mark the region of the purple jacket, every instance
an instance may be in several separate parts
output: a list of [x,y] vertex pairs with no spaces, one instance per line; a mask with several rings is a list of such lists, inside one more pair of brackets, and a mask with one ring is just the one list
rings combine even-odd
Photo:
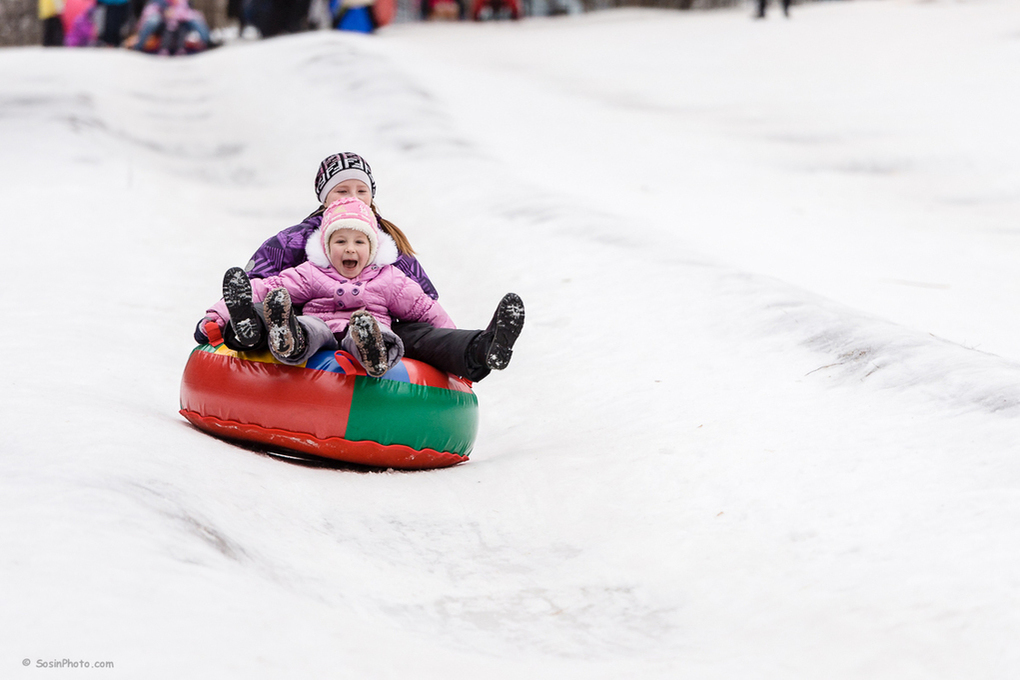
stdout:
[[95,8],[94,6],[81,12],[74,21],[64,39],[64,45],[68,47],[84,47],[94,45],[97,34],[97,28],[94,20]]
[[[286,268],[295,267],[307,260],[305,249],[308,239],[321,224],[322,212],[316,211],[299,224],[285,229],[264,242],[254,254],[245,268],[250,278],[264,278],[276,275]],[[424,292],[432,298],[438,300],[439,295],[423,268],[415,257],[401,253],[394,265],[421,286]]]

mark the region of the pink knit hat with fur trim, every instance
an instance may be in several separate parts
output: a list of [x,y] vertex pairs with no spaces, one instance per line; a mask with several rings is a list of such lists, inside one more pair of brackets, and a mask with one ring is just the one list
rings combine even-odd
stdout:
[[351,229],[365,234],[369,241],[370,247],[369,255],[367,264],[372,264],[379,249],[379,235],[377,221],[371,209],[360,200],[352,197],[344,197],[330,204],[323,214],[321,226],[321,243],[323,252],[328,257],[329,250],[328,245],[331,234],[340,229]]

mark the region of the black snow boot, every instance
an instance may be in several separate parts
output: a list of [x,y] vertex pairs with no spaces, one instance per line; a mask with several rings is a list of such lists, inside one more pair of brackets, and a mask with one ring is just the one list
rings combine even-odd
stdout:
[[513,347],[523,328],[525,315],[524,303],[519,296],[513,293],[508,293],[501,300],[487,329],[474,340],[470,351],[477,362],[493,370],[504,370],[511,360]]
[[268,329],[269,345],[272,353],[282,360],[287,361],[296,361],[305,351],[307,344],[304,330],[297,321],[297,317],[293,313],[291,299],[288,291],[284,288],[276,288],[269,293],[263,302],[264,312]]
[[358,310],[352,314],[349,323],[350,333],[359,353],[359,358],[369,376],[379,378],[389,370],[387,349],[377,321],[370,313],[364,310]]
[[235,267],[230,269],[225,273],[223,281],[223,297],[230,316],[230,322],[237,340],[240,345],[246,348],[252,348],[262,340],[262,324],[253,306],[252,290],[249,278],[241,268]]

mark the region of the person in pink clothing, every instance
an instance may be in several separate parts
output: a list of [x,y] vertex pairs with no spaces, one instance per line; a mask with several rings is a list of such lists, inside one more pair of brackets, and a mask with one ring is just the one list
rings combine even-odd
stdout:
[[[424,292],[421,286],[393,264],[400,254],[394,240],[380,228],[370,207],[355,197],[345,197],[331,203],[324,212],[321,225],[306,241],[307,261],[269,277],[250,280],[241,268],[231,268],[224,277],[224,298],[207,311],[207,317],[223,330],[228,322],[239,345],[253,348],[266,339],[270,350],[281,362],[294,365],[303,363],[317,351],[341,347],[357,358],[370,376],[380,377],[404,355],[403,341],[390,330],[394,319],[421,321],[442,329],[456,329],[455,324],[438,302]],[[501,369],[509,362],[509,353],[523,325],[524,309],[519,297],[511,293],[502,303],[506,311],[503,321],[512,337],[507,338],[505,360],[495,356],[475,358]],[[433,362],[439,368],[452,372],[465,361],[463,357],[451,357],[447,366],[442,359]],[[302,315],[294,315],[294,304],[302,305]],[[457,331],[477,335],[483,331]]]
[[[363,157],[350,151],[328,155],[320,164],[313,183],[319,207],[299,224],[286,228],[265,241],[252,256],[244,271],[252,279],[277,276],[285,269],[297,266],[308,260],[307,246],[310,236],[320,228],[325,209],[336,200],[349,197],[359,199],[372,210],[380,229],[396,243],[399,254],[393,266],[418,283],[431,298],[438,300],[440,295],[423,268],[403,231],[380,215],[375,203],[376,183],[369,165]],[[505,369],[511,358],[513,347],[523,324],[523,306],[517,294],[509,293],[499,301],[487,327],[481,331],[436,327],[427,322],[396,319],[390,329],[403,343],[406,358],[418,360],[474,382],[485,379],[492,371]],[[238,342],[232,323],[223,328],[222,341],[230,349],[241,352],[267,349],[267,338],[262,334],[260,344],[254,347]],[[194,337],[199,344],[209,341],[205,328],[210,318],[204,318],[195,326]]]

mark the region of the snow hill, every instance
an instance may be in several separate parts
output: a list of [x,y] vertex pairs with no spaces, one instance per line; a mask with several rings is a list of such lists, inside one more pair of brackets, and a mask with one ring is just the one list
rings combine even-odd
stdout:
[[[1008,0],[861,1],[794,6],[792,19],[751,20],[751,6],[710,12],[626,10],[498,24],[393,25],[372,36],[322,32],[231,45],[194,58],[162,59],[113,50],[0,49],[0,179],[5,269],[0,410],[0,677],[84,674],[107,678],[655,678],[795,680],[1013,678],[1020,661],[1020,341],[1017,214],[1020,209],[1020,6]],[[363,154],[374,167],[380,211],[408,233],[448,310],[461,326],[483,326],[504,291],[522,295],[528,319],[511,368],[478,384],[482,429],[470,462],[423,474],[300,467],[210,438],[177,415],[178,386],[194,326],[229,266],[242,265],[261,241],[314,210],[313,176],[320,158],[341,149]]]

